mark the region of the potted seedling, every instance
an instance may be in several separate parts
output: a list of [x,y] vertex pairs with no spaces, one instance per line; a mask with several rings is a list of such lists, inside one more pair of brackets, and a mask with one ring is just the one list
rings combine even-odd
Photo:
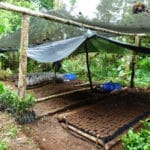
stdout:
[[25,99],[23,99],[20,101],[19,102],[16,108],[16,113],[17,111],[16,116],[16,121],[20,124],[29,123],[34,121],[35,119],[35,112],[33,111],[33,107],[35,103],[35,98],[31,95],[27,95]]

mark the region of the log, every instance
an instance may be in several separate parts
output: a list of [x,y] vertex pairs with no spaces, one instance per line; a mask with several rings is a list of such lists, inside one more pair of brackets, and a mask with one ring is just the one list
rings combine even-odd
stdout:
[[85,88],[83,88],[75,90],[65,92],[53,95],[50,96],[37,99],[36,98],[36,102],[40,102],[45,101],[49,99],[56,98],[57,97],[66,95],[71,94],[82,91],[88,90],[91,88],[87,87]]
[[62,111],[64,111],[68,109],[70,109],[76,107],[80,105],[83,105],[87,102],[89,101],[81,101],[79,102],[78,102],[64,106],[65,107],[62,107],[49,111],[46,112],[37,116],[36,119],[39,119],[46,116],[51,115],[58,113]]
[[88,24],[82,23],[75,21],[67,19],[66,19],[52,15],[44,13],[39,12],[37,11],[33,11],[30,9],[23,7],[16,6],[8,3],[0,2],[0,9],[2,9],[6,10],[20,13],[27,14],[31,16],[42,18],[49,20],[53,20],[53,21],[69,25],[75,26],[80,28],[84,28],[92,30],[105,32],[119,35],[134,35],[136,34],[127,33],[119,32],[103,28],[102,28],[98,26],[93,26]]
[[95,137],[83,132],[76,128],[68,124],[66,125],[68,126],[63,126],[69,129],[75,133],[76,133],[84,137],[84,138],[88,138],[87,139],[92,141],[96,143],[97,144],[102,145],[100,146],[104,146],[104,144],[102,140],[98,138],[100,136]]
[[82,86],[89,85],[89,82],[85,82],[87,83],[83,83],[74,85],[76,87]]

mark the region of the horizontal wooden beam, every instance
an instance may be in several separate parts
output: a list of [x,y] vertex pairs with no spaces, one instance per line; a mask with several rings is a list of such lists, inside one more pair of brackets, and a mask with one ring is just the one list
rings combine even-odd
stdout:
[[42,102],[50,99],[55,98],[62,96],[69,95],[67,94],[72,94],[77,92],[89,90],[91,88],[87,87],[85,88],[83,88],[74,90],[61,93],[52,95],[45,97],[37,99],[36,98],[36,102]]
[[99,27],[100,26],[94,26],[87,24],[82,23],[75,21],[66,19],[52,15],[44,13],[38,11],[34,11],[30,9],[26,8],[13,5],[8,3],[0,2],[0,9],[2,9],[15,12],[21,13],[36,17],[43,18],[49,20],[50,20],[61,23],[74,26],[81,28],[84,28],[97,31],[101,31],[103,32],[115,34],[120,35],[134,35],[136,34],[126,33],[118,32],[111,30]]

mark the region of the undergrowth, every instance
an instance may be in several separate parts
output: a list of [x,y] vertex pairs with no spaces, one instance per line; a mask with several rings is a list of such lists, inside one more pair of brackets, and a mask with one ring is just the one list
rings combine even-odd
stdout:
[[121,139],[124,144],[124,146],[125,150],[150,150],[150,118],[146,119],[145,121],[141,121],[143,125],[143,128],[138,132],[133,131],[133,129],[130,129],[126,135],[125,133],[124,137],[123,135]]
[[8,149],[8,145],[7,144],[4,140],[0,138],[0,150],[7,150]]
[[[130,85],[131,75],[131,66],[130,64],[131,60],[131,56],[127,55],[123,56],[119,54],[114,54],[104,53],[98,54],[100,53],[90,53],[89,55],[90,67],[92,78],[93,81],[97,81],[102,82],[111,81],[121,83],[121,85],[125,86],[129,86]],[[83,80],[87,81],[88,79],[87,69],[86,62],[85,54],[80,54],[76,56],[69,59],[65,59],[63,62],[61,72],[64,73],[68,72],[69,73],[76,73],[79,80]],[[138,57],[137,61],[136,70],[135,81],[135,85],[139,87],[145,87],[149,86],[150,82],[149,74],[150,72],[150,57],[146,56],[136,56]]]

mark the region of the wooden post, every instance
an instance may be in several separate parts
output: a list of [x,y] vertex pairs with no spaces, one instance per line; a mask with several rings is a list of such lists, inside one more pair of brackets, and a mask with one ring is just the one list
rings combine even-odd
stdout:
[[[133,52],[132,57],[132,65],[131,72],[132,70],[131,74],[131,78],[130,87],[133,88],[134,88],[135,84],[134,81],[135,77],[135,73],[137,58],[137,52]],[[140,38],[137,34],[135,37],[135,44],[136,46],[140,46]]]
[[27,63],[27,51],[26,53],[28,46],[28,37],[29,27],[29,23],[30,17],[28,15],[24,14],[23,13],[22,19],[22,23],[21,38],[20,50],[19,65],[19,74],[18,89],[18,94],[21,99],[25,98],[26,90],[26,79]]
[[84,45],[85,49],[86,57],[86,62],[88,73],[88,75],[90,86],[91,91],[93,91],[92,81],[90,68],[89,59],[88,51],[87,46],[87,40]]

